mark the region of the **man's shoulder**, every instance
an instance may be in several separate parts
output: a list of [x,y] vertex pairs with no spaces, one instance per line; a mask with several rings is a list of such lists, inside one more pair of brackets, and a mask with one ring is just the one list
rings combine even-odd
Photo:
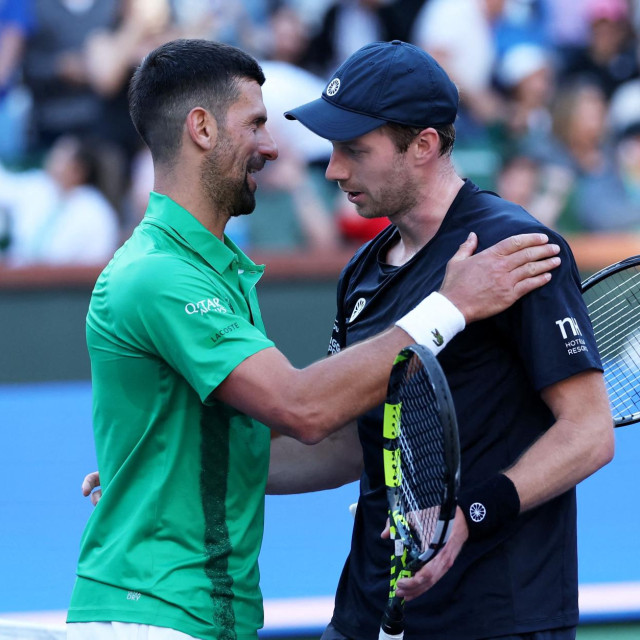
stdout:
[[459,214],[458,220],[474,227],[469,229],[478,233],[481,247],[484,248],[512,235],[527,233],[544,233],[548,235],[551,241],[564,243],[562,236],[556,231],[548,227],[520,205],[503,198],[497,193],[487,190],[478,189],[471,193]]
[[92,308],[101,307],[106,304],[115,313],[126,313],[130,309],[140,309],[143,305],[149,308],[175,297],[187,299],[192,292],[196,296],[200,291],[209,290],[217,273],[211,268],[207,269],[194,258],[148,243],[147,247],[137,238],[131,238],[119,249],[99,277],[93,291],[91,304]]

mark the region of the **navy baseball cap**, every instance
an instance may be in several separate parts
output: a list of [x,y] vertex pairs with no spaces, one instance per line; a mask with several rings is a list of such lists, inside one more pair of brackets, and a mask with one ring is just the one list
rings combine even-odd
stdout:
[[423,50],[409,43],[396,40],[390,42],[377,42],[366,45],[353,54],[336,70],[319,99],[285,112],[285,118],[298,121],[322,138],[338,141],[354,139],[390,122],[416,127],[438,126],[453,123],[457,113],[459,98],[456,86],[435,59]]

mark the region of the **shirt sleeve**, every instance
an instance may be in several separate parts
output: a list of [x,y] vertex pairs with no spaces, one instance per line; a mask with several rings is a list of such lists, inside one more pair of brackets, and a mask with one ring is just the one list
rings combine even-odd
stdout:
[[505,323],[505,328],[516,344],[534,387],[539,390],[583,371],[591,369],[603,370],[587,309],[582,296],[579,273],[572,254],[566,242],[555,233],[550,239],[561,247],[561,266],[553,270],[550,282],[523,297],[519,302],[501,316],[499,323]]
[[[114,308],[123,310],[122,316],[116,321],[125,340],[139,349],[160,358],[186,379],[204,403],[215,388],[244,360],[259,351],[275,345],[259,328],[252,324],[249,301],[245,310],[237,309],[237,302],[232,304],[226,282],[211,277],[192,265],[177,258],[156,260],[147,258],[140,267],[131,269],[128,282],[133,284],[133,296],[130,287],[126,299],[115,304]],[[116,286],[113,296],[118,296]]]

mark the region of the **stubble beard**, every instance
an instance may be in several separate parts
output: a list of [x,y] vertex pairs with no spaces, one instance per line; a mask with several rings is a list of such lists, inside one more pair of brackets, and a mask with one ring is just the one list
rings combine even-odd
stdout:
[[369,194],[370,202],[361,207],[356,207],[358,213],[361,217],[369,219],[385,217],[394,218],[400,217],[417,206],[419,198],[419,190],[417,186],[407,175],[404,171],[397,171],[376,196],[375,200]]
[[[203,163],[200,182],[203,190],[207,195],[214,210],[226,214],[231,217],[236,217],[250,214],[254,211],[256,204],[255,194],[251,191],[247,182],[247,174],[246,169],[242,175],[236,176],[229,175],[229,164],[233,165],[233,153],[228,138],[222,137],[218,142],[214,150],[207,154]],[[231,163],[227,162],[228,157],[232,159]]]

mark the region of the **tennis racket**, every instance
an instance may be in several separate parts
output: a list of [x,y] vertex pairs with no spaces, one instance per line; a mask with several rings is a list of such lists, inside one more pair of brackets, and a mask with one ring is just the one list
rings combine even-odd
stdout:
[[447,541],[455,514],[460,472],[459,440],[454,407],[446,379],[435,356],[425,346],[413,345],[401,351],[395,360],[390,377],[384,410],[383,433],[384,438],[383,451],[391,536],[395,543],[394,553],[391,557],[391,570],[389,599],[382,618],[379,640],[400,640],[404,634],[404,599],[395,594],[398,579],[410,576],[421,567],[434,558]]
[[640,419],[640,256],[636,255],[609,266],[591,276],[582,283],[582,291],[594,331],[596,342],[603,365],[605,382],[613,416],[615,427],[637,423]]

